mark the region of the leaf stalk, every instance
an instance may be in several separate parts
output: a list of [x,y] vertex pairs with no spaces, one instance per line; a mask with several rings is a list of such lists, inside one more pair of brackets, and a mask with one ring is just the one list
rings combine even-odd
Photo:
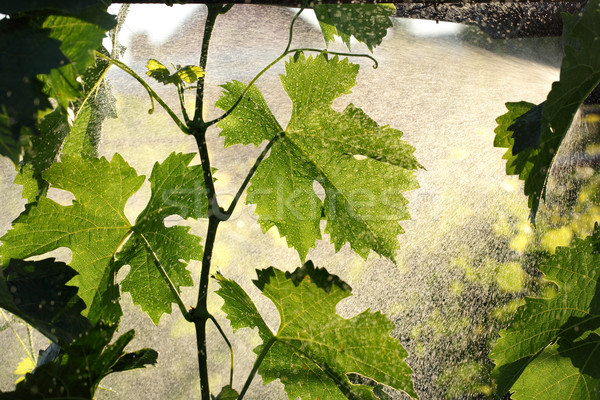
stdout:
[[129,67],[125,64],[117,60],[96,51],[94,55],[109,62],[118,67],[130,75],[140,83],[145,88],[149,95],[152,103],[152,112],[154,109],[154,99],[162,106],[182,132],[189,134],[189,129],[187,125],[183,123],[175,113],[164,101],[150,86],[145,80]]

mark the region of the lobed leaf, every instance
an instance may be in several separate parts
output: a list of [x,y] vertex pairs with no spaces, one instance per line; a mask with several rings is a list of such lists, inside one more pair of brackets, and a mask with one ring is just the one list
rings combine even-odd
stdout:
[[[300,54],[286,62],[286,75],[281,77],[283,87],[291,98],[293,107],[290,121],[282,136],[273,145],[268,156],[258,167],[248,190],[247,203],[255,204],[260,224],[265,231],[274,226],[303,259],[321,236],[320,221],[323,214],[327,221],[325,232],[330,234],[337,251],[348,241],[355,252],[366,258],[370,250],[393,260],[398,247],[397,236],[404,231],[397,221],[409,218],[403,191],[418,188],[414,172],[420,166],[413,155],[414,149],[401,139],[402,132],[385,126],[381,127],[361,110],[350,104],[342,113],[330,108],[336,98],[350,92],[356,81],[359,66],[337,58],[327,60],[322,54],[314,58]],[[227,145],[252,143],[256,145],[280,135],[282,130],[270,111],[258,89],[251,88],[235,109],[219,123]],[[225,91],[216,106],[229,111],[246,86],[237,81],[224,86]],[[318,197],[314,188],[315,181],[326,191],[324,201]]]
[[529,206],[531,210],[531,218],[533,222],[541,199],[545,197],[546,183],[554,157],[568,130],[579,107],[594,88],[600,84],[600,8],[598,0],[594,0],[587,3],[582,13],[574,15],[563,14],[565,30],[563,41],[565,56],[562,62],[559,81],[554,83],[546,101],[536,106],[529,103],[507,103],[508,113],[496,119],[499,125],[496,131],[495,146],[509,148],[503,158],[507,160],[507,174],[516,174],[525,182],[524,191],[529,198]]
[[203,187],[199,166],[187,167],[193,156],[173,153],[162,164],[156,163],[151,176],[152,194],[149,203],[132,226],[124,214],[125,203],[140,187],[144,180],[116,153],[111,160],[63,156],[62,162],[54,164],[42,175],[53,187],[71,192],[76,197],[71,206],[62,206],[45,197],[40,197],[37,203],[28,205],[26,211],[15,221],[11,230],[1,238],[0,255],[4,263],[13,258],[25,258],[42,254],[61,247],[67,247],[73,252],[70,266],[79,273],[71,282],[80,288],[79,294],[87,306],[86,315],[94,322],[101,320],[115,321],[122,314],[118,302],[119,290],[115,283],[115,274],[121,266],[128,264],[132,267],[122,283],[123,290],[131,292],[133,301],[141,306],[157,324],[162,314],[171,311],[171,303],[177,301],[170,289],[192,284],[191,276],[186,267],[189,260],[201,258],[202,250],[198,237],[188,234],[189,228],[178,226],[166,228],[163,220],[170,215],[198,218],[206,214],[205,196],[197,189]]
[[350,295],[350,288],[336,276],[328,274],[324,269],[315,268],[310,261],[290,274],[271,268],[257,271],[258,279],[253,282],[275,305],[279,313],[280,323],[277,333],[273,334],[267,326],[249,297],[237,283],[217,274],[220,289],[216,292],[225,300],[223,308],[235,329],[257,327],[263,343],[254,350],[258,355],[266,351],[258,370],[265,384],[277,379],[283,383],[289,399],[319,399],[374,398],[372,387],[351,383],[347,375],[354,372],[406,393],[413,398],[417,398],[412,385],[410,367],[403,361],[408,355],[398,341],[389,336],[394,326],[383,314],[366,311],[350,319],[345,319],[336,314],[337,303]]
[[[491,357],[496,364],[493,375],[496,380],[499,394],[503,394],[510,389],[516,391],[515,398],[527,398],[526,382],[541,374],[552,364],[561,365],[553,371],[554,380],[538,380],[537,392],[557,393],[558,389],[555,385],[578,385],[593,378],[600,379],[596,358],[600,325],[600,286],[598,282],[600,275],[600,230],[597,225],[593,234],[585,239],[575,239],[569,247],[558,247],[555,254],[542,265],[541,269],[547,279],[556,283],[559,290],[557,295],[551,299],[539,298],[527,298],[524,306],[520,308],[512,324],[508,329],[501,331],[501,337],[494,346]],[[574,375],[580,376],[581,381],[572,381]],[[566,397],[555,396],[543,398],[557,399]],[[549,348],[553,343],[557,343],[557,347]],[[567,358],[566,362],[557,357]]]
[[341,37],[343,41],[350,50],[351,44],[350,40],[353,35],[359,42],[365,43],[370,50],[380,44],[387,33],[387,29],[393,26],[389,17],[396,15],[396,7],[392,4],[322,4],[314,6],[315,14],[319,22],[326,44],[331,41],[334,41],[336,35]]

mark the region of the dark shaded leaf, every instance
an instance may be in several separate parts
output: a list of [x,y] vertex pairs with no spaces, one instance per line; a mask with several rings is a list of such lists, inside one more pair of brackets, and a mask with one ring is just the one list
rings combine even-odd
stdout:
[[27,261],[12,259],[3,269],[0,276],[0,306],[21,318],[41,332],[53,341],[58,343],[62,346],[72,342],[78,335],[83,333],[91,327],[90,322],[80,314],[85,308],[85,304],[77,295],[77,287],[65,285],[77,274],[74,270],[62,262],[57,262],[53,259],[47,259],[39,261]]
[[[152,365],[156,362],[157,353],[153,350],[147,349],[141,350],[134,353],[124,353],[124,347],[134,338],[134,331],[130,330],[116,339],[113,343],[109,345],[117,326],[96,325],[79,337],[70,345],[62,349],[63,353],[56,361],[37,367],[34,372],[26,375],[24,380],[19,383],[13,393],[0,393],[0,399],[4,400],[21,399],[92,399],[102,379],[111,373]],[[142,356],[143,362],[136,362],[137,355]]]

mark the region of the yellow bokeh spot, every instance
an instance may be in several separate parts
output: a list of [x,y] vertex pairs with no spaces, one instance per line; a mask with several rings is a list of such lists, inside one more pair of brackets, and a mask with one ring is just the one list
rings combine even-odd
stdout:
[[529,244],[531,235],[521,232],[512,239],[509,245],[511,249],[512,249],[518,252],[524,252],[527,248]]
[[583,121],[586,123],[590,123],[591,124],[600,122],[600,114],[596,113],[589,113],[583,117]]
[[213,266],[217,266],[223,269],[227,269],[231,262],[232,256],[232,251],[231,247],[227,244],[223,243],[223,241],[219,241],[215,243],[213,252],[212,261]]
[[30,372],[35,368],[35,364],[33,360],[29,357],[25,356],[18,364],[14,372],[15,375],[19,375],[20,376],[15,382],[15,384],[23,380],[25,375]]
[[464,273],[465,278],[469,281],[473,282],[477,279],[477,275],[474,269],[467,258],[468,257],[460,256],[452,259],[452,264],[456,267],[460,268]]
[[520,263],[514,262],[509,262],[511,263],[500,264],[496,276],[496,282],[501,290],[513,293],[521,291],[524,289],[525,279],[526,277]]
[[507,218],[506,215],[501,214],[493,226],[493,230],[496,235],[500,237],[508,237],[512,235],[512,231]]
[[542,247],[548,251],[553,254],[557,246],[567,246],[571,241],[573,237],[573,233],[572,229],[568,226],[563,226],[563,227],[556,229],[551,230],[545,234],[542,238],[540,242]]
[[449,159],[455,161],[461,161],[467,158],[469,154],[469,153],[467,149],[452,149],[450,152]]
[[513,320],[514,315],[516,314],[517,310],[521,305],[525,304],[525,300],[523,298],[519,298],[510,301],[510,302],[503,306],[496,308],[492,310],[491,315],[500,322],[507,323]]
[[457,280],[454,281],[450,283],[450,290],[453,294],[457,295],[461,294],[464,289],[464,287],[463,283]]
[[191,337],[195,336],[195,328],[193,323],[191,323],[182,317],[174,324],[171,330],[171,337],[176,338]]

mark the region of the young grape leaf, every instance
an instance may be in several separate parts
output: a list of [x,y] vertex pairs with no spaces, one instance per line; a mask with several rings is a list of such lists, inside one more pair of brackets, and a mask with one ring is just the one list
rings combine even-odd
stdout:
[[257,370],[266,384],[278,378],[283,383],[289,399],[373,399],[373,388],[364,385],[352,384],[348,378],[348,373],[356,373],[406,393],[413,398],[417,398],[411,379],[411,368],[403,361],[408,355],[398,341],[390,336],[394,325],[380,312],[372,313],[367,310],[350,319],[345,319],[336,314],[336,305],[350,294],[350,287],[337,277],[320,268],[315,268],[310,261],[292,273],[285,273],[274,268],[257,271],[258,279],[253,282],[275,305],[279,313],[280,323],[277,333],[273,334],[264,321],[250,298],[238,284],[218,274],[216,278],[220,286],[216,293],[224,299],[223,309],[231,323],[233,330],[258,327],[258,331],[263,343],[253,350],[263,359]]
[[[413,155],[414,149],[401,139],[403,133],[386,126],[381,127],[358,108],[349,104],[342,113],[331,109],[332,102],[341,95],[349,93],[356,81],[358,66],[338,57],[328,60],[322,55],[307,58],[301,54],[286,63],[286,75],[281,77],[283,86],[292,100],[293,107],[291,119],[286,129],[282,129],[269,110],[259,90],[253,87],[228,117],[218,123],[227,144],[250,143],[258,145],[263,141],[279,137],[270,150],[270,154],[258,167],[248,190],[247,203],[257,205],[256,212],[263,230],[276,226],[279,232],[304,260],[316,240],[321,238],[320,223],[322,214],[328,221],[324,232],[329,233],[337,251],[348,241],[354,251],[366,258],[371,249],[392,260],[399,245],[396,237],[403,231],[398,221],[410,218],[402,192],[418,188],[414,172],[420,166]],[[246,87],[237,81],[224,86],[225,92],[216,104],[220,109],[229,110]],[[315,180],[325,191],[324,202],[317,195],[314,189]]]
[[334,41],[336,35],[341,37],[346,46],[350,49],[350,39],[352,35],[360,42],[365,43],[372,52],[374,47],[380,44],[387,33],[388,28],[392,27],[390,17],[395,15],[396,9],[393,4],[323,4],[314,6],[314,11],[320,25],[326,44],[330,41]]
[[203,188],[200,166],[187,167],[194,155],[172,153],[162,164],[156,163],[150,179],[153,193],[147,206],[132,226],[123,212],[127,199],[137,191],[144,180],[117,153],[109,163],[105,158],[97,159],[64,156],[60,163],[54,164],[42,175],[53,187],[71,192],[76,198],[71,206],[62,206],[45,197],[40,197],[37,203],[28,206],[26,210],[13,224],[13,229],[1,238],[0,255],[4,263],[13,258],[25,258],[45,253],[60,247],[67,247],[73,252],[70,266],[80,273],[70,281],[80,288],[79,294],[88,307],[87,316],[94,322],[106,318],[111,321],[120,316],[121,312],[118,300],[119,293],[114,281],[117,270],[126,263],[132,267],[122,283],[123,290],[131,292],[133,299],[157,324],[163,312],[171,312],[171,303],[176,301],[173,291],[193,283],[186,265],[192,259],[201,258],[202,250],[198,237],[188,234],[189,227],[165,227],[164,220],[169,215],[177,214],[184,218],[206,216],[206,199],[199,188]]
[[[587,3],[582,13],[573,15],[563,14],[565,31],[563,40],[565,56],[562,62],[559,81],[554,83],[546,101],[538,106],[531,105],[530,109],[524,110],[525,103],[507,103],[508,113],[498,118],[499,125],[496,131],[495,146],[509,148],[503,158],[507,160],[507,174],[518,174],[520,179],[525,181],[524,192],[529,198],[529,206],[531,210],[531,218],[534,222],[540,200],[544,198],[547,179],[554,157],[564,138],[578,109],[585,99],[600,82],[600,6],[598,0],[592,0]],[[511,134],[513,139],[507,139]]]
[[139,368],[156,364],[158,353],[151,349],[144,349],[131,353],[125,353],[124,348],[133,339],[135,332],[131,330],[117,338],[113,343],[109,344],[115,332],[117,326],[96,325],[68,346],[61,350],[65,353],[54,361],[37,367],[33,372],[26,375],[25,380],[20,382],[13,393],[0,393],[0,399],[4,400],[73,399],[92,399],[102,379],[111,373]]
[[148,70],[147,75],[166,85],[171,84],[181,85],[185,82],[186,83],[191,84],[197,81],[204,75],[204,72],[200,66],[188,65],[183,67],[179,66],[175,72],[171,74],[167,67],[155,59],[150,59],[146,66]]
[[5,268],[0,270],[0,306],[27,322],[54,342],[63,346],[69,344],[79,335],[87,331],[91,326],[88,320],[80,314],[85,307],[85,303],[77,296],[77,288],[65,284],[77,273],[63,262],[57,262],[53,259],[48,259],[37,261],[27,261],[12,259]]
[[[539,375],[542,371],[532,370],[538,366],[548,365],[542,361],[536,361],[539,357],[558,356],[567,358],[571,365],[579,366],[590,365],[577,373],[595,376],[595,380],[600,378],[593,357],[597,352],[589,350],[598,344],[595,340],[600,326],[600,286],[598,282],[600,275],[600,230],[597,225],[592,235],[584,239],[575,239],[569,247],[558,247],[555,254],[540,267],[546,279],[556,283],[559,290],[557,295],[551,299],[539,298],[527,298],[524,306],[520,308],[513,322],[509,328],[501,332],[501,337],[494,346],[491,357],[496,364],[493,375],[497,381],[499,395],[516,388],[512,385],[526,372],[528,376]],[[543,353],[548,346],[556,341],[559,347],[549,353]],[[556,363],[563,364],[562,360],[555,360]],[[549,399],[562,397],[544,397]],[[569,378],[565,374],[562,379]],[[555,370],[554,377],[559,373]],[[561,378],[553,381],[560,382]]]

